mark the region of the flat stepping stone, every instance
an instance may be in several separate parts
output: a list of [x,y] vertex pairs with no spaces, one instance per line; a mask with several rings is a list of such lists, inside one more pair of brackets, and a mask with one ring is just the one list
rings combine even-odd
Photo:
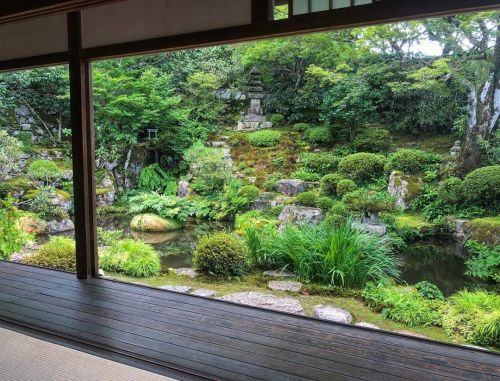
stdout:
[[404,330],[397,330],[393,332],[402,335],[409,336],[413,337],[418,338],[428,339],[428,337],[424,335],[413,332],[408,331]]
[[276,278],[284,278],[293,277],[296,275],[294,274],[289,272],[277,270],[271,270],[269,271],[265,271],[264,270],[263,275]]
[[299,282],[287,281],[270,281],[268,284],[268,288],[272,290],[278,291],[299,292],[301,289],[303,285]]
[[176,292],[181,293],[186,293],[192,290],[192,287],[188,286],[183,286],[169,285],[159,286],[158,288],[163,290]]
[[374,324],[363,322],[358,322],[360,323],[356,323],[355,326],[360,327],[375,329],[380,329],[380,327]]
[[193,295],[204,297],[214,297],[216,293],[216,291],[215,290],[205,289],[197,289],[190,294]]
[[351,324],[353,319],[352,315],[347,311],[341,308],[329,305],[319,305],[314,307],[314,317],[323,320],[329,321],[346,324]]
[[174,270],[177,275],[185,276],[193,278],[199,275],[199,273],[193,269],[191,268],[180,268]]
[[297,299],[287,297],[283,298],[268,294],[257,292],[241,292],[237,293],[229,294],[223,297],[219,298],[221,300],[267,309],[294,314],[305,315],[304,309]]
[[132,282],[132,284],[142,286],[150,287],[149,285],[142,282]]

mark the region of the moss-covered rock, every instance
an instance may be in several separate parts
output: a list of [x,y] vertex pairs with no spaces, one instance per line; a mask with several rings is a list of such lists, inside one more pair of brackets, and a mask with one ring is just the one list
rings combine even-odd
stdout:
[[25,232],[29,234],[40,234],[44,233],[47,225],[47,223],[43,220],[34,215],[28,215],[22,216],[19,220],[19,224],[21,229]]
[[470,238],[477,241],[484,243],[491,246],[500,245],[500,216],[494,217],[473,219],[465,224],[466,231],[470,234]]
[[176,220],[170,219],[165,219],[157,215],[153,214],[142,214],[134,217],[131,222],[130,225],[133,230],[147,232],[166,232],[171,231],[178,230],[182,228],[182,224]]

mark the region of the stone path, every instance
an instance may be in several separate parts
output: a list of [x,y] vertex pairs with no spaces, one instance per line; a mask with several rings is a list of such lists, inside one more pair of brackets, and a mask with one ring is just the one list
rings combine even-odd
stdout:
[[282,278],[293,277],[296,275],[294,274],[289,272],[277,270],[272,270],[268,271],[264,271],[263,274],[265,276],[273,277],[278,278]]
[[217,292],[215,290],[205,289],[198,289],[194,291],[189,294],[203,297],[214,297]]
[[241,292],[230,294],[220,298],[221,300],[268,309],[284,312],[302,315],[305,315],[305,311],[299,301],[293,298],[282,298],[269,294],[257,292]]
[[175,269],[175,273],[178,275],[185,276],[193,278],[199,275],[199,273],[192,268],[178,268],[180,269]]
[[301,289],[303,285],[299,282],[289,281],[270,281],[268,284],[268,288],[272,290],[281,291],[295,292],[299,292]]
[[374,324],[363,322],[358,322],[360,323],[356,323],[355,326],[367,328],[376,329],[380,329],[380,327]]
[[188,286],[184,286],[168,285],[164,285],[157,288],[159,288],[159,289],[176,292],[182,293],[186,293],[192,290],[192,287]]
[[314,307],[314,317],[323,320],[346,324],[351,324],[353,319],[352,315],[347,311],[343,309],[334,306],[328,305],[319,305]]

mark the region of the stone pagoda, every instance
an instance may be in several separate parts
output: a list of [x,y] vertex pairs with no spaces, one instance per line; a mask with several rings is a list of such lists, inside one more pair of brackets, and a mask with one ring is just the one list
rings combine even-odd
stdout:
[[263,112],[262,105],[262,100],[264,96],[264,93],[258,69],[255,66],[250,73],[251,78],[249,90],[247,96],[250,101],[250,107],[239,122],[236,131],[251,131],[268,128],[272,128],[272,123],[267,121],[266,117]]

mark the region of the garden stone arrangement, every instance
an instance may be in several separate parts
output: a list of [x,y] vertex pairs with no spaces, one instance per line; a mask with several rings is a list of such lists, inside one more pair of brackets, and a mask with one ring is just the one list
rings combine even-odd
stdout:
[[[339,31],[142,57],[97,62],[93,65],[95,118],[97,233],[100,276],[171,292],[213,298],[335,322],[500,351],[499,315],[500,307],[500,140],[493,85],[488,79],[500,70],[493,56],[497,42],[495,28],[483,28],[498,23],[496,13],[485,13],[375,27],[357,32]],[[75,272],[74,205],[67,72],[63,66],[0,75],[0,259]],[[426,47],[430,39],[444,51],[442,55],[395,48],[402,46]],[[484,52],[481,41],[492,49]]]

